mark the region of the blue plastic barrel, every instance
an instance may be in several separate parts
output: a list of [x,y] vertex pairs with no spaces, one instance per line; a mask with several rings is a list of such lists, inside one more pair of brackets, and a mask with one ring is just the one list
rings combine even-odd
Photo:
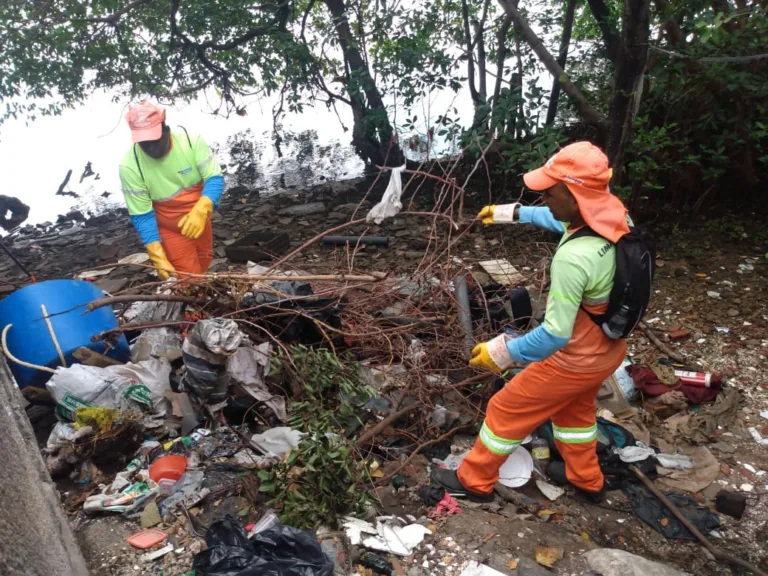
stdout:
[[[121,334],[116,343],[108,345],[104,342],[91,343],[91,337],[103,331],[118,327],[118,321],[110,307],[103,307],[86,314],[84,305],[105,296],[102,290],[89,282],[78,280],[52,280],[30,285],[19,290],[0,301],[0,332],[9,324],[13,324],[7,335],[7,348],[16,358],[37,365],[53,368],[60,366],[59,357],[41,310],[41,305],[45,306],[61,349],[69,365],[77,362],[71,354],[82,346],[125,362],[130,358],[130,350],[125,336]],[[28,386],[43,386],[52,375],[47,372],[21,366],[8,359],[8,364],[20,388]],[[70,310],[60,315],[55,314]]]

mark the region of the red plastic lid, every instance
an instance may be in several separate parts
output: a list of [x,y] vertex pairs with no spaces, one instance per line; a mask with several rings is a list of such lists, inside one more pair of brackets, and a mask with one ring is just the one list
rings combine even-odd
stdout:
[[165,540],[169,536],[160,530],[152,528],[154,529],[145,529],[130,536],[125,540],[131,545],[140,549],[147,549]]

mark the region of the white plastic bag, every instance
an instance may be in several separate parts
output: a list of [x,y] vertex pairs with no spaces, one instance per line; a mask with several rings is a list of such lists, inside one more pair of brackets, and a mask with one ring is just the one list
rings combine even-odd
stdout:
[[105,369],[111,372],[141,383],[150,391],[151,399],[151,411],[157,414],[170,409],[170,403],[165,397],[165,392],[170,390],[170,382],[171,364],[164,359],[151,358],[142,362],[111,366]]
[[268,455],[283,456],[292,450],[298,447],[304,433],[293,429],[289,427],[277,427],[268,430],[260,434],[255,434],[251,437],[253,442]]
[[56,412],[63,418],[73,420],[77,409],[81,407],[96,406],[116,408],[122,410],[137,408],[147,411],[166,409],[164,393],[169,387],[170,363],[155,359],[151,359],[137,364],[117,365],[104,368],[76,364],[67,368],[59,367],[46,385],[57,404]]
[[182,357],[182,340],[179,334],[167,327],[162,327],[158,328],[151,328],[143,331],[141,335],[131,344],[132,362],[139,362],[153,358],[161,358],[172,361]]
[[371,209],[366,218],[367,222],[375,222],[378,226],[385,219],[397,215],[402,209],[402,204],[400,199],[402,194],[402,180],[401,175],[407,166],[406,165],[396,168],[392,168],[389,183],[380,202]]
[[78,439],[89,435],[94,430],[89,426],[83,426],[79,429],[75,430],[72,424],[61,422],[57,422],[50,433],[46,446],[46,452],[50,454],[55,454],[61,448],[73,443]]

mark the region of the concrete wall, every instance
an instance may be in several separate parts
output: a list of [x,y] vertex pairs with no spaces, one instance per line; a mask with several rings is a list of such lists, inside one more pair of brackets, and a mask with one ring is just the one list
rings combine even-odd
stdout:
[[60,504],[59,498],[37,447],[34,434],[23,408],[23,398],[13,382],[4,359],[0,357],[0,574],[11,576],[88,576],[86,565]]

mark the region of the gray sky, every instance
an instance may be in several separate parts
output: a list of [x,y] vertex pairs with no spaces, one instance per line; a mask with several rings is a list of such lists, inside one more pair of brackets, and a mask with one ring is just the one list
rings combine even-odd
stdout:
[[[9,120],[0,127],[0,153],[6,172],[4,194],[17,196],[31,207],[28,223],[54,222],[57,216],[70,210],[76,201],[69,197],[56,196],[55,192],[69,169],[73,170],[69,188],[83,196],[96,198],[105,191],[112,192],[111,201],[122,204],[118,175],[118,164],[130,146],[130,133],[124,118],[125,106],[113,103],[106,93],[98,93],[74,110],[66,110],[61,116],[40,118],[27,124],[25,120]],[[200,134],[211,144],[224,144],[228,136],[250,128],[257,136],[272,130],[272,107],[274,99],[266,98],[247,107],[248,116],[217,117],[210,114],[207,103],[203,100],[167,109],[167,115],[170,126],[183,125],[189,132]],[[299,115],[289,113],[283,122],[284,129],[296,132],[311,129],[317,130],[320,144],[338,141],[345,145],[351,141],[350,132],[344,133],[335,114],[322,104]],[[455,107],[465,121],[471,121],[472,105],[467,89],[456,95],[451,92],[434,93],[413,111],[423,123],[428,117],[433,120]],[[87,161],[100,176],[99,181],[91,177],[79,183],[81,173]],[[346,106],[338,105],[339,113],[348,128],[352,127],[351,113]],[[416,132],[426,134],[425,123]],[[406,115],[401,111],[398,120]]]

